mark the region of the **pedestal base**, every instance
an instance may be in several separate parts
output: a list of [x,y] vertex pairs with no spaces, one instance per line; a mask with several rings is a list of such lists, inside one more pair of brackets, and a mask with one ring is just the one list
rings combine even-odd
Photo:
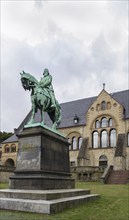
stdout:
[[58,189],[70,189],[75,188],[75,180],[71,178],[71,174],[69,174],[55,173],[53,174],[49,172],[29,171],[16,171],[14,176],[10,177],[10,189],[28,189],[39,190]]
[[14,174],[10,179],[10,189],[36,189],[40,190],[53,189],[71,189],[75,187],[75,180],[71,178],[69,160],[69,144],[66,138],[58,134],[46,129],[46,127],[38,126],[39,127],[26,128],[18,135],[19,141],[19,148],[16,167]]

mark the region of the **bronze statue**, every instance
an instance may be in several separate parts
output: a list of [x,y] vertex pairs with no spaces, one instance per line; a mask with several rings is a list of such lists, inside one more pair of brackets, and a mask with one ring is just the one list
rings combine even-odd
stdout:
[[38,109],[40,110],[41,114],[41,123],[44,124],[44,112],[47,112],[49,116],[53,123],[52,129],[56,129],[61,119],[61,110],[60,106],[58,102],[55,98],[54,92],[52,84],[52,77],[49,72],[48,69],[45,69],[43,73],[44,77],[41,78],[40,82],[38,82],[36,78],[30,74],[23,71],[21,74],[21,79],[22,85],[25,90],[30,90],[31,92],[32,113],[32,114],[31,118],[28,124],[33,124],[34,122],[35,113],[36,113]]

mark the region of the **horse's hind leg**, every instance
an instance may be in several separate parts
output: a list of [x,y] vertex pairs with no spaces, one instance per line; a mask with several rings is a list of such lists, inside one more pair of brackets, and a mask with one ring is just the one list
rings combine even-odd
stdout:
[[32,113],[31,118],[28,124],[33,124],[34,122],[35,112],[35,108],[32,108]]
[[54,122],[52,128],[54,130],[58,129],[57,128],[57,124],[58,123]]
[[44,111],[42,106],[41,111],[41,124],[45,125],[44,124]]

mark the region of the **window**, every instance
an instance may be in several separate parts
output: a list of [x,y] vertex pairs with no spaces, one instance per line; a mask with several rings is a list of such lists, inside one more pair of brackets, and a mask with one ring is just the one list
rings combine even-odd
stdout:
[[100,104],[97,104],[96,109],[98,111],[100,111]]
[[16,146],[17,145],[13,144],[11,146],[11,152],[16,152]]
[[101,146],[102,148],[106,148],[108,146],[107,142],[108,140],[107,135],[107,131],[105,130],[104,129],[101,133]]
[[80,150],[81,147],[83,138],[81,137],[79,137],[78,140],[78,147]]
[[108,110],[111,109],[111,103],[109,101],[107,104],[107,108]]
[[5,165],[6,166],[14,168],[15,163],[14,162],[13,160],[9,158],[9,159],[6,160]]
[[112,118],[110,118],[108,124],[110,128],[113,124],[113,122]]
[[100,124],[99,120],[96,120],[95,124],[95,128],[100,128]]
[[102,101],[101,106],[101,110],[105,110],[106,108],[106,102],[104,101]]
[[93,141],[93,148],[98,148],[98,133],[99,132],[95,131],[94,130],[92,139]]
[[69,149],[70,151],[71,149],[71,141],[69,137],[68,139],[69,144],[70,142]]
[[[113,128],[115,124],[115,123],[114,119],[107,115],[101,118],[99,117],[94,121],[93,126],[94,131],[92,133],[92,147],[94,148],[103,147],[101,148],[112,147],[116,147],[117,143],[117,133],[115,128]],[[128,138],[128,146],[129,144],[129,136]]]
[[100,156],[99,161],[99,166],[103,167],[103,168],[107,167],[108,163],[107,165],[107,157],[105,155],[101,155],[103,156]]
[[102,129],[103,127],[107,127],[107,121],[106,117],[103,117],[101,120],[101,125]]
[[114,129],[113,128],[110,132],[110,141],[109,139],[110,143],[110,147],[116,147],[116,130]]
[[76,137],[73,137],[72,140],[72,149],[75,150],[77,149],[77,142]]
[[10,151],[10,149],[8,145],[6,145],[5,148],[5,153],[9,153]]
[[83,138],[82,138],[80,133],[76,132],[74,132],[70,133],[67,137],[67,139],[70,145],[69,146],[69,150],[79,150],[82,144]]
[[71,161],[70,164],[70,166],[75,166],[75,161]]

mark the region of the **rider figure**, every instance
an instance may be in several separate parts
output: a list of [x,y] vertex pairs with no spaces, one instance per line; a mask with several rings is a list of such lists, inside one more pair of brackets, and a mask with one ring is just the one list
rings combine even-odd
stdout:
[[45,76],[43,77],[41,77],[40,84],[41,88],[45,88],[48,92],[50,95],[51,100],[52,102],[52,106],[50,107],[56,107],[55,97],[53,88],[52,83],[52,77],[49,73],[49,70],[48,69],[44,69],[43,75]]

